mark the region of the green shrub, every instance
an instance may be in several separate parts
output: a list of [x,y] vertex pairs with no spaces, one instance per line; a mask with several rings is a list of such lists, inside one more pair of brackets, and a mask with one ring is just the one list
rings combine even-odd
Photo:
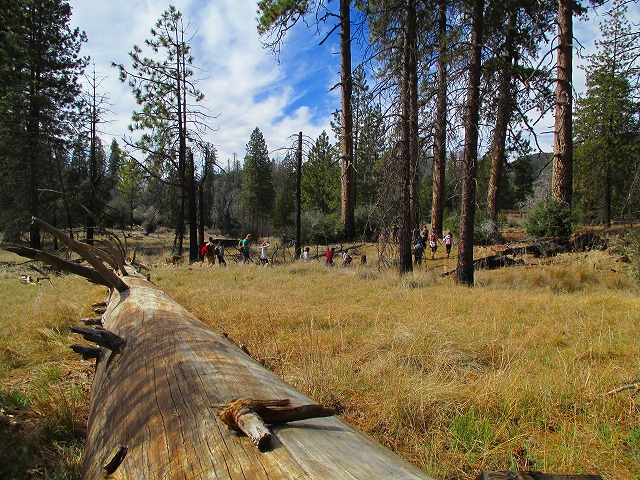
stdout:
[[559,202],[554,199],[538,203],[528,214],[525,220],[524,225],[526,233],[532,237],[548,237],[569,236],[572,231],[572,215],[570,206],[563,202]]
[[636,282],[640,283],[640,229],[629,229],[626,233],[617,246],[616,251],[618,254],[627,256],[630,262],[628,268],[630,277],[634,279]]
[[341,236],[340,232],[341,226],[339,215],[333,214],[325,214],[314,210],[309,212],[305,212],[302,218],[302,229],[305,242],[309,244],[328,244],[337,241]]

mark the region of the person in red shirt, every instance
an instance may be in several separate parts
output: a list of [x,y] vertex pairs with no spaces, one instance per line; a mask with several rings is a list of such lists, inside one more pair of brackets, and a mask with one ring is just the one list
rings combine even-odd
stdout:
[[326,259],[326,265],[330,267],[334,266],[333,265],[333,258],[335,250],[335,247],[331,247],[326,253],[325,255]]

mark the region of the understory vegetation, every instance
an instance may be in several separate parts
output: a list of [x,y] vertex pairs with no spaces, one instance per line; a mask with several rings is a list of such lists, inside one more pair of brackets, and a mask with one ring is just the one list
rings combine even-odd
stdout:
[[[235,263],[229,255],[227,269],[203,264],[168,266],[159,255],[138,258],[151,268],[151,280],[202,320],[246,347],[254,358],[315,400],[336,408],[342,417],[438,479],[475,478],[481,470],[530,469],[558,473],[600,473],[606,479],[637,478],[640,459],[639,401],[631,389],[607,395],[611,390],[640,381],[640,300],[637,279],[633,274],[634,236],[626,236],[607,250],[561,255],[548,259],[529,259],[526,265],[476,272],[476,288],[460,287],[445,273],[455,268],[457,258],[446,259],[441,251],[411,275],[399,276],[394,269],[378,271],[374,245],[360,247],[369,258],[367,265],[327,269],[322,259],[263,267]],[[27,268],[13,264],[19,259],[3,252],[0,275],[0,414],[16,425],[0,425],[0,478],[79,478],[93,362],[81,361],[68,347],[83,341],[70,334],[68,328],[91,314],[91,303],[105,300],[106,290],[71,276],[54,276],[37,284],[22,284],[17,279]],[[627,251],[633,263],[617,262]]]

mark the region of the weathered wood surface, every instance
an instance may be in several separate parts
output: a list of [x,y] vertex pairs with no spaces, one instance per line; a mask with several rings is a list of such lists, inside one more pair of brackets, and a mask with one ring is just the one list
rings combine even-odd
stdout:
[[115,452],[126,451],[124,457],[109,478],[122,479],[394,479],[430,478],[400,457],[347,424],[336,416],[303,420],[269,427],[272,434],[271,447],[262,452],[244,435],[228,428],[217,415],[217,406],[240,398],[263,399],[290,399],[293,406],[315,403],[263,367],[237,347],[235,343],[198,320],[154,285],[137,276],[129,275],[127,279],[130,289],[119,293],[114,290],[104,320],[104,328],[124,338],[125,342],[118,353],[103,349],[97,364],[91,395],[88,433],[83,469],[84,479],[104,478],[104,466],[111,462]]

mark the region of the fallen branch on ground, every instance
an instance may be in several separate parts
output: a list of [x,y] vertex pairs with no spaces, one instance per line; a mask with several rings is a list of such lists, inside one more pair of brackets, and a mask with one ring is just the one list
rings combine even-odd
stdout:
[[630,390],[632,389],[635,391],[630,395],[633,396],[637,395],[640,391],[640,383],[634,383],[626,385],[625,385],[610,391],[606,394],[608,397],[626,390]]

